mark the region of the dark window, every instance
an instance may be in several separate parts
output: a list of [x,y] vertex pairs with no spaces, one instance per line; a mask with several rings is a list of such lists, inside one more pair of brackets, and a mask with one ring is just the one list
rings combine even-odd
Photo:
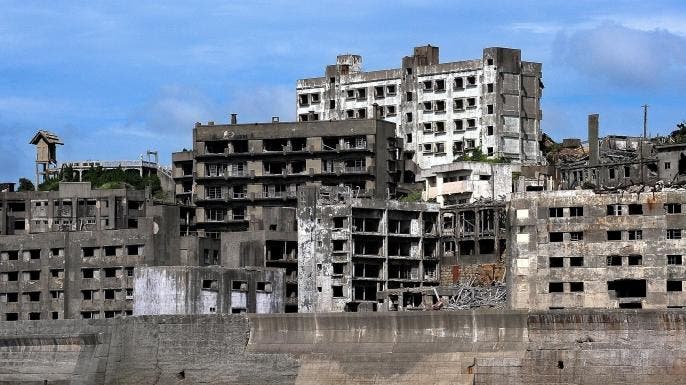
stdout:
[[550,293],[557,292],[563,292],[563,283],[561,282],[549,282],[549,291]]
[[572,217],[576,217],[583,216],[583,207],[570,207],[570,216]]
[[584,264],[584,258],[582,257],[571,257],[570,260],[570,266],[573,267],[582,267]]
[[82,293],[82,299],[85,300],[92,300],[93,296],[93,292],[90,290],[83,290]]
[[11,282],[16,281],[18,281],[18,272],[14,271],[16,272],[7,272],[7,280]]
[[613,255],[611,256],[607,256],[607,265],[610,266],[621,266],[622,264],[622,258],[621,256]]
[[493,93],[494,91],[494,84],[492,83],[488,83],[487,86],[487,92],[489,93]]
[[584,290],[584,283],[582,282],[570,282],[570,292],[583,292]]
[[640,255],[630,255],[628,258],[628,265],[633,266],[642,265],[642,256]]
[[582,241],[583,239],[583,232],[570,232],[570,240],[573,241]]
[[215,280],[203,280],[202,283],[202,288],[205,289],[217,289],[217,281]]
[[38,249],[34,250],[30,250],[30,259],[40,259],[40,250]]
[[563,233],[561,232],[552,232],[550,233],[549,234],[550,242],[562,242],[563,240]]
[[335,297],[343,297],[343,287],[341,286],[332,286],[332,296]]
[[629,230],[628,233],[628,239],[631,240],[641,240],[642,238],[642,230]]
[[628,208],[629,214],[630,215],[639,215],[643,214],[643,209],[641,204],[630,204]]
[[615,241],[620,240],[622,239],[621,235],[621,231],[607,231],[607,240],[610,241]]
[[563,217],[563,208],[549,208],[549,217]]
[[115,290],[113,289],[105,289],[104,292],[104,299],[109,300],[114,300],[115,298]]
[[487,135],[489,136],[493,135],[494,130],[493,127],[494,126],[487,126]]
[[681,239],[681,229],[667,229],[667,239]]
[[18,319],[18,313],[6,313],[5,316],[5,320],[8,321],[17,321]]
[[104,269],[105,277],[107,278],[111,278],[116,277],[116,274],[117,268],[106,268]]
[[83,278],[93,278],[94,276],[94,269],[82,269],[82,274]]
[[673,291],[682,291],[682,281],[672,280],[668,280],[666,289],[668,292]]
[[552,268],[559,268],[563,267],[563,264],[564,258],[560,257],[550,257],[549,260],[549,267]]
[[675,203],[667,203],[669,204],[665,204],[665,212],[668,214],[678,214],[682,212],[681,208],[681,204]]
[[682,265],[682,256],[680,255],[667,255],[667,264],[670,265]]

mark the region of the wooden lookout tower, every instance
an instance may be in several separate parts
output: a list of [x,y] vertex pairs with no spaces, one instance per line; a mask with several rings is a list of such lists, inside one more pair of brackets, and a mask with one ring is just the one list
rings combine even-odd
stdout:
[[36,160],[36,189],[38,185],[48,180],[52,175],[56,175],[59,171],[57,167],[57,145],[63,145],[63,143],[57,135],[48,131],[43,130],[39,130],[30,141],[30,144],[35,145],[37,153]]

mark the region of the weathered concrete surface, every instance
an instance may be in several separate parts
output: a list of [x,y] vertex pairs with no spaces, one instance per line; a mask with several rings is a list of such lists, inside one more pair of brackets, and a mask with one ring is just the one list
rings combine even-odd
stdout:
[[289,384],[428,384],[681,384],[686,383],[686,314],[679,311],[663,310],[585,311],[579,312],[449,312],[349,313],[274,315],[152,316],[100,320],[26,321],[0,323],[0,383],[42,384],[45,379],[50,384]]

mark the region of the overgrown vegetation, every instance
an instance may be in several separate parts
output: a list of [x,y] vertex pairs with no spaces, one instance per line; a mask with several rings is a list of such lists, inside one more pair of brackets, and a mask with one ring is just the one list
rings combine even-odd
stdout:
[[[155,198],[164,199],[166,196],[162,190],[160,181],[157,175],[154,175],[141,177],[137,171],[133,170],[126,171],[121,168],[111,169],[106,169],[100,167],[93,167],[83,172],[83,181],[91,183],[92,187],[103,189],[111,189],[122,188],[127,185],[140,190],[150,187],[152,193]],[[39,190],[44,191],[54,191],[58,190],[60,182],[71,182],[78,181],[78,176],[74,170],[70,167],[65,167],[60,172],[57,178],[53,178],[39,185]]]
[[672,131],[669,136],[675,143],[685,143],[686,141],[686,121],[682,121],[682,122],[677,124],[677,130]]
[[470,161],[492,163],[510,163],[510,160],[506,158],[496,157],[489,157],[483,153],[480,147],[478,147],[462,155],[455,158],[455,161]]
[[36,190],[34,185],[29,179],[25,178],[20,178],[18,182],[18,187],[17,191],[32,191]]
[[422,191],[414,191],[405,196],[398,199],[402,202],[421,202],[422,200]]

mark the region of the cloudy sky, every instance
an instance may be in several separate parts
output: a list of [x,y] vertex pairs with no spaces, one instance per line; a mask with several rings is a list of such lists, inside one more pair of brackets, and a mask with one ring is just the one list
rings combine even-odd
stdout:
[[666,133],[686,117],[686,4],[682,1],[515,1],[432,1],[428,0],[299,2],[293,1],[166,1],[154,6],[146,1],[92,1],[77,6],[76,2],[0,1],[0,181],[12,181],[23,175],[33,179],[33,150],[27,141],[39,127],[59,134],[67,144],[60,149],[59,160],[104,159],[134,159],[149,149],[159,149],[164,163],[170,163],[170,152],[191,147],[191,133],[194,121],[228,122],[229,113],[238,112],[240,122],[266,121],[275,115],[289,121],[295,117],[294,83],[299,78],[320,76],[338,53],[362,54],[364,70],[400,67],[401,57],[411,54],[413,46],[428,44],[440,46],[441,62],[479,58],[483,47],[498,46],[521,48],[523,60],[543,62],[544,89],[542,129],[556,139],[584,135],[587,113],[601,114],[601,133],[639,134],[642,130],[642,104],[649,104],[649,133]]

